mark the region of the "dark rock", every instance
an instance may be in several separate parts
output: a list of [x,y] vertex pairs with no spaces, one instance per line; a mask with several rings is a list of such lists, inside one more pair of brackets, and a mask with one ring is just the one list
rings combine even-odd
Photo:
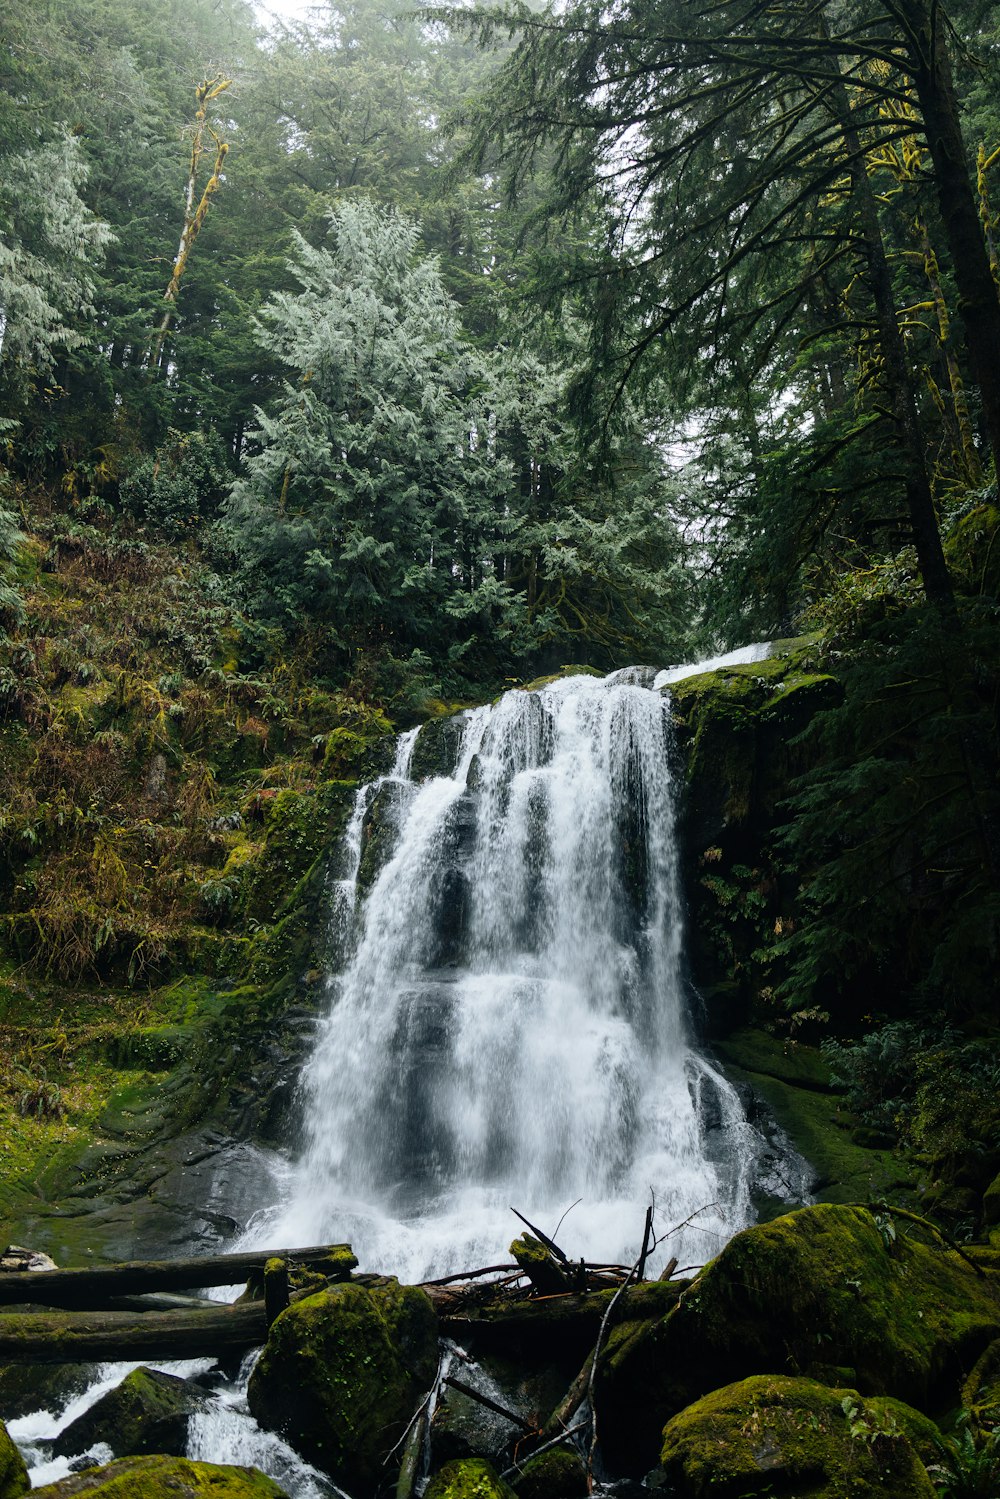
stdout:
[[55,1456],[69,1456],[87,1451],[98,1443],[106,1443],[118,1457],[156,1453],[182,1456],[186,1449],[190,1414],[206,1407],[209,1398],[197,1386],[174,1375],[142,1367],[133,1371],[115,1388],[109,1391],[58,1435],[52,1445]]
[[9,1421],[39,1410],[58,1410],[64,1408],[74,1396],[82,1392],[88,1383],[89,1366],[71,1364],[47,1366],[11,1365],[0,1367],[0,1416]]
[[514,1480],[513,1486],[519,1499],[582,1499],[588,1492],[586,1465],[577,1451],[567,1447],[558,1447],[529,1459]]

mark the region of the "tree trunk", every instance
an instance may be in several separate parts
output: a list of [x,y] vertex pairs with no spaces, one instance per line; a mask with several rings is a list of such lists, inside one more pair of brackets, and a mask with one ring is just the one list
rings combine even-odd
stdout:
[[268,1259],[277,1258],[314,1268],[334,1279],[346,1279],[357,1262],[347,1244],[287,1250],[256,1251],[222,1255],[193,1257],[157,1262],[134,1262],[95,1268],[30,1272],[14,1271],[0,1275],[0,1306],[26,1303],[84,1309],[114,1297],[159,1291],[214,1287],[245,1282],[251,1275],[262,1275]]
[[1000,475],[1000,306],[966,157],[947,46],[947,21],[939,9],[932,17],[926,0],[902,0],[899,9],[907,21],[910,66],[921,110],[934,171],[935,188],[950,252],[972,374],[980,389],[986,433],[997,471]]
[[206,1304],[206,1310],[135,1314],[123,1312],[51,1314],[8,1314],[0,1317],[0,1364],[61,1364],[127,1360],[140,1361],[214,1357],[224,1353],[242,1351],[263,1343],[267,1335],[267,1317],[263,1301],[236,1306]]
[[953,586],[944,555],[927,467],[923,440],[905,344],[898,325],[891,274],[886,256],[877,206],[858,133],[852,121],[846,87],[841,84],[833,99],[849,162],[852,191],[874,305],[886,385],[896,429],[904,471],[904,485],[911,529],[924,589],[927,599],[951,617],[955,610]]

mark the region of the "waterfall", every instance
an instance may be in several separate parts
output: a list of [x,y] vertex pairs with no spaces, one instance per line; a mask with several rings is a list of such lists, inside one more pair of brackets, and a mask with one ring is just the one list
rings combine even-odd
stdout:
[[[750,1218],[750,1190],[758,1142],[732,1086],[692,1045],[682,961],[683,915],[678,879],[676,780],[668,701],[636,672],[601,679],[580,675],[505,694],[493,705],[466,712],[452,773],[415,782],[410,773],[415,734],[403,737],[392,774],[358,793],[331,919],[356,923],[344,970],[330,978],[330,1004],[302,1082],[306,1138],[281,1204],[252,1226],[252,1239],[296,1244],[350,1239],[365,1269],[390,1271],[409,1281],[494,1262],[518,1230],[511,1206],[550,1233],[573,1203],[560,1238],[575,1256],[620,1262],[637,1254],[651,1193],[660,1232],[695,1217],[658,1252],[700,1264]],[[390,826],[393,844],[366,896],[357,891],[363,844],[376,809],[383,841]]]
[[[519,1229],[511,1205],[548,1232],[557,1236],[573,1257],[629,1263],[638,1253],[647,1203],[653,1198],[658,1232],[680,1225],[650,1261],[653,1274],[669,1255],[699,1265],[752,1218],[751,1189],[759,1183],[774,1196],[802,1200],[809,1169],[777,1140],[780,1159],[746,1119],[737,1091],[693,1045],[682,962],[683,934],[676,828],[676,771],[668,706],[654,671],[632,667],[603,679],[575,676],[534,691],[509,691],[496,704],[462,714],[451,772],[420,779],[417,730],[401,736],[390,772],[359,789],[334,865],[329,907],[332,948],[344,954],[302,1083],[306,1136],[279,1203],[249,1225],[243,1246],[351,1241],[364,1269],[392,1272],[405,1282],[497,1262]],[[249,1359],[236,1380],[213,1385],[212,1405],[192,1419],[190,1457],[259,1466],[300,1499],[335,1499],[341,1492],[274,1435],[260,1430],[245,1408]],[[89,1389],[61,1411],[40,1411],[11,1424],[36,1484],[64,1476],[82,1459],[51,1458],[51,1439],[133,1366],[103,1365]],[[179,1374],[205,1373],[207,1361],[166,1367]]]

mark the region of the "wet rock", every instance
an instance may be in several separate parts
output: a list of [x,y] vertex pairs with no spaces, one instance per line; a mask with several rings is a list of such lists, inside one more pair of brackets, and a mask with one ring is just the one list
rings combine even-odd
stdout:
[[98,1443],[106,1443],[118,1457],[156,1453],[182,1456],[186,1449],[189,1419],[192,1413],[205,1408],[209,1398],[191,1382],[170,1374],[142,1367],[133,1371],[115,1388],[108,1392],[60,1433],[53,1443],[53,1455],[66,1457],[89,1450]]
[[126,1458],[98,1468],[91,1468],[34,1491],[38,1499],[72,1499],[76,1496],[88,1495],[100,1499],[290,1499],[278,1485],[254,1468],[209,1464],[162,1456]]
[[824,1204],[796,1212],[740,1233],[683,1295],[673,1313],[625,1338],[609,1341],[608,1356],[597,1378],[597,1401],[603,1445],[610,1462],[631,1473],[650,1464],[663,1423],[714,1388],[756,1374],[818,1373],[821,1378],[845,1384],[844,1369],[862,1393],[892,1395],[922,1409],[957,1398],[961,1368],[968,1368],[1000,1330],[1000,1302],[997,1276],[976,1270],[956,1253],[892,1231],[891,1221],[879,1222],[863,1208]]
[[514,1481],[514,1487],[519,1499],[582,1499],[588,1492],[586,1465],[577,1451],[564,1447],[552,1449],[528,1460]]
[[30,1481],[28,1477],[25,1464],[15,1444],[8,1434],[5,1426],[0,1421],[0,1499],[16,1499],[30,1489]]
[[425,1492],[424,1499],[515,1499],[515,1492],[495,1471],[487,1461],[477,1458],[468,1458],[447,1463],[431,1480]]
[[393,1278],[370,1285],[341,1285],[297,1302],[276,1319],[250,1381],[248,1399],[251,1412],[263,1427],[279,1432],[307,1458],[355,1496],[370,1495],[387,1480],[386,1460],[433,1380],[437,1365],[437,1320],[428,1297],[416,1287],[401,1287]]
[[766,1376],[749,1378],[709,1394],[672,1419],[663,1433],[662,1472],[668,1491],[682,1499],[753,1499],[777,1493],[795,1495],[797,1499],[862,1499],[879,1494],[896,1499],[930,1499],[935,1492],[926,1471],[902,1428],[888,1414],[873,1411],[854,1390],[833,1389],[806,1379]]

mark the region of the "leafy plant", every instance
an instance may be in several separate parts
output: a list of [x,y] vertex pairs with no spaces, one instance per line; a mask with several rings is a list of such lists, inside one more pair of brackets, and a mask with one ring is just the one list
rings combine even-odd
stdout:
[[936,1444],[939,1456],[938,1461],[928,1466],[928,1472],[944,1499],[995,1499],[1000,1492],[1000,1429],[987,1433],[977,1442],[968,1423],[968,1413],[964,1413],[965,1419],[956,1436],[938,1440]]

